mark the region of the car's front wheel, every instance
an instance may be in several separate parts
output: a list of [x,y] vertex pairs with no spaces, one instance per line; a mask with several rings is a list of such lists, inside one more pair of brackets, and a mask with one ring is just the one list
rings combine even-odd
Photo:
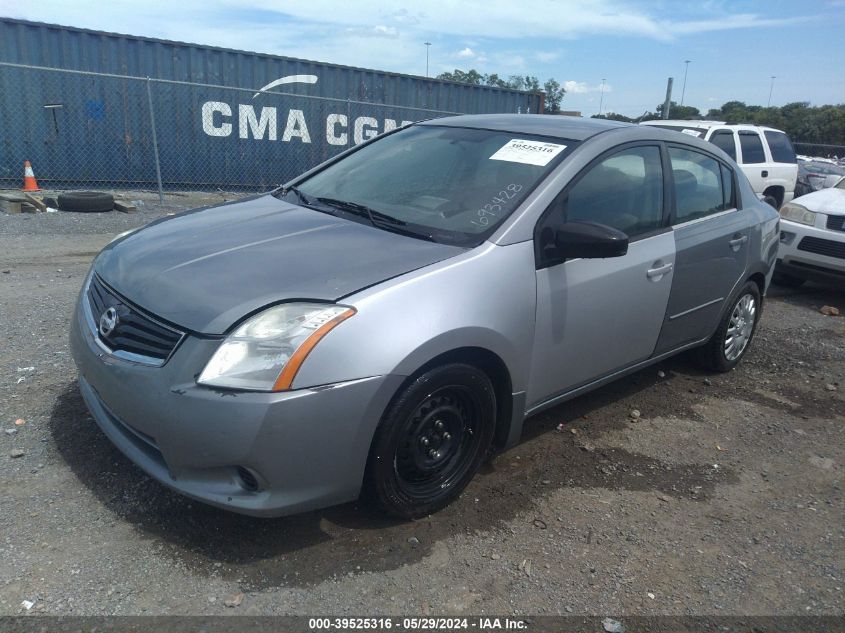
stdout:
[[493,385],[485,373],[471,365],[455,363],[434,368],[416,378],[394,399],[375,433],[367,469],[366,494],[388,513],[408,519],[418,518],[439,510],[457,497],[470,481],[484,460],[491,446],[496,420],[496,400]]
[[706,367],[715,371],[725,372],[734,368],[746,353],[753,337],[762,312],[762,299],[758,284],[748,281],[734,296],[729,309],[724,315],[714,335],[700,350],[700,358]]

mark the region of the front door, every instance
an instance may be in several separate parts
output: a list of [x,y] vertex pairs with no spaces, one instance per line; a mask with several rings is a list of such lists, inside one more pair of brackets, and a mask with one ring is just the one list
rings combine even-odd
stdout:
[[563,222],[577,220],[598,222],[621,230],[629,235],[631,241],[626,256],[605,259],[575,259],[549,265],[538,259],[536,328],[528,396],[529,408],[557,395],[593,381],[651,356],[659,335],[670,291],[675,255],[674,237],[665,222],[663,178],[659,145],[644,145],[626,148],[598,159],[557,197],[540,221],[536,235]]

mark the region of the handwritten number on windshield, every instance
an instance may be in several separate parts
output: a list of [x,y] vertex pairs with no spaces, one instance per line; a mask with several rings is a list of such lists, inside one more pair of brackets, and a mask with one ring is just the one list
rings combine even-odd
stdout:
[[490,217],[496,218],[502,210],[502,206],[510,202],[523,188],[521,184],[517,184],[511,183],[503,190],[493,197],[489,203],[485,204],[477,210],[477,214],[478,218],[471,220],[471,223],[481,227],[487,227],[490,223]]

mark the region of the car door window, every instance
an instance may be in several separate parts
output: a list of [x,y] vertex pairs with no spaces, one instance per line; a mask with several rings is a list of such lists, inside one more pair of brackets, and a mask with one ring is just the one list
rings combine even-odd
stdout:
[[769,148],[774,162],[794,164],[797,162],[796,154],[788,136],[784,133],[767,129],[764,134],[769,145]]
[[722,130],[714,133],[709,140],[712,143],[721,149],[726,153],[734,160],[736,160],[736,150],[734,136],[733,132],[729,130]]
[[720,164],[722,180],[723,202],[723,209],[727,210],[737,207],[736,197],[734,183],[733,171],[724,164]]
[[662,225],[663,193],[663,179],[660,152],[658,146],[642,146],[623,150],[605,158],[588,169],[573,186],[563,192],[553,204],[552,217],[555,222],[582,221],[597,222],[620,230],[632,237],[655,230]]
[[740,131],[739,134],[740,145],[742,154],[742,162],[746,164],[765,163],[765,154],[760,136],[756,132],[750,131]]
[[728,193],[724,189],[724,177],[721,162],[702,153],[692,150],[676,147],[669,147],[669,153],[674,184],[676,209],[676,223],[680,224],[701,218],[730,208],[733,197],[733,185]]

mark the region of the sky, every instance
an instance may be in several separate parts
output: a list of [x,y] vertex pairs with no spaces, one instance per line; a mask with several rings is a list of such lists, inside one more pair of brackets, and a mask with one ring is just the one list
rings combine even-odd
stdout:
[[430,42],[429,75],[457,69],[509,75],[530,74],[543,81],[552,76],[568,89],[561,108],[591,115],[601,111],[637,116],[663,102],[668,77],[674,77],[674,100],[706,111],[731,99],[766,106],[770,91],[772,106],[803,100],[815,105],[845,103],[845,46],[845,0],[483,0],[429,0],[422,2],[359,0],[342,2],[325,0],[259,0],[248,2],[229,0],[161,0],[96,2],[47,0],[0,0],[0,15],[87,28],[261,52],[417,75],[426,75],[426,42]]

